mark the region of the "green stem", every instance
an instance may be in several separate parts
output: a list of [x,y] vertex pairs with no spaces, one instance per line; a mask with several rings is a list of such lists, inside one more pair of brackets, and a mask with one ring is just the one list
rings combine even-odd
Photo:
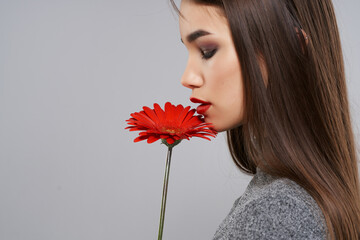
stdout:
[[164,182],[163,187],[162,202],[161,207],[160,222],[159,227],[158,240],[162,240],[163,231],[165,214],[166,202],[167,193],[168,187],[168,182],[170,169],[170,165],[172,152],[172,147],[170,146],[169,145],[168,149],[166,165],[165,170]]

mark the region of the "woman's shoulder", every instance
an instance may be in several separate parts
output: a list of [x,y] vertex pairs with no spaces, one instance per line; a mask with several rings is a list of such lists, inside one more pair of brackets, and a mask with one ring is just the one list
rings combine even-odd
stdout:
[[308,194],[306,190],[290,179],[273,177],[261,171],[259,171],[253,178],[245,192],[235,203],[230,213],[218,230],[219,236],[227,236],[224,238],[220,237],[214,239],[326,239],[326,224],[321,210],[314,199]]
[[321,210],[316,202],[310,194],[302,187],[295,182],[287,178],[282,178],[274,177],[260,170],[259,169],[257,173],[253,178],[243,196],[246,204],[257,204],[262,203],[262,206],[287,206],[285,205],[293,206],[294,211],[298,208],[303,208],[322,213]]

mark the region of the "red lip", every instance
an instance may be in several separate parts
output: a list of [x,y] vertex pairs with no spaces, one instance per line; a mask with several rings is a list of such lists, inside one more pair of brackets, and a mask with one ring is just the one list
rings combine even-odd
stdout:
[[210,102],[206,102],[202,100],[195,98],[191,97],[190,100],[191,102],[196,103],[206,104],[210,104]]
[[202,105],[198,106],[196,110],[198,114],[200,114],[204,115],[206,111],[210,108],[211,104],[200,104]]
[[202,100],[195,98],[191,97],[193,98],[190,98],[190,101],[194,103],[201,103],[201,105],[197,107],[196,111],[197,111],[198,114],[200,114],[204,115],[207,110],[211,107],[211,103],[210,102],[206,102]]

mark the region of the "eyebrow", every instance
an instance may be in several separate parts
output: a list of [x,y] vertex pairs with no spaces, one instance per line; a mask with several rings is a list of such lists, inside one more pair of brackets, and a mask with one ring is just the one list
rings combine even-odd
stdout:
[[[186,38],[189,43],[190,43],[196,40],[197,38],[211,34],[211,33],[208,32],[203,30],[197,30],[189,34]],[[181,41],[182,42],[183,42],[182,38]]]

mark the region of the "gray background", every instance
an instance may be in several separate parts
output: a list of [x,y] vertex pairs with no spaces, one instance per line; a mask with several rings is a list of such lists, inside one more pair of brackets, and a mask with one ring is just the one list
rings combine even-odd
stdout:
[[[139,111],[143,105],[151,106],[155,101],[163,105],[167,101],[193,106],[188,100],[191,91],[181,86],[180,78],[186,63],[187,51],[180,41],[177,18],[166,0],[139,1],[109,0],[35,0],[31,1],[9,0],[0,0],[0,239],[8,240],[103,239],[156,239],[157,235],[166,152],[166,148],[158,142],[151,144],[132,142],[137,134],[124,131],[130,112]],[[238,196],[243,192],[250,178],[237,170],[228,153],[224,134],[220,134],[214,141],[210,142],[194,138],[191,142],[185,141],[175,148],[171,168],[164,239],[210,239]],[[360,116],[360,82],[360,38],[359,21],[360,0],[336,0],[335,4],[343,43],[350,100],[355,134],[359,136]]]

